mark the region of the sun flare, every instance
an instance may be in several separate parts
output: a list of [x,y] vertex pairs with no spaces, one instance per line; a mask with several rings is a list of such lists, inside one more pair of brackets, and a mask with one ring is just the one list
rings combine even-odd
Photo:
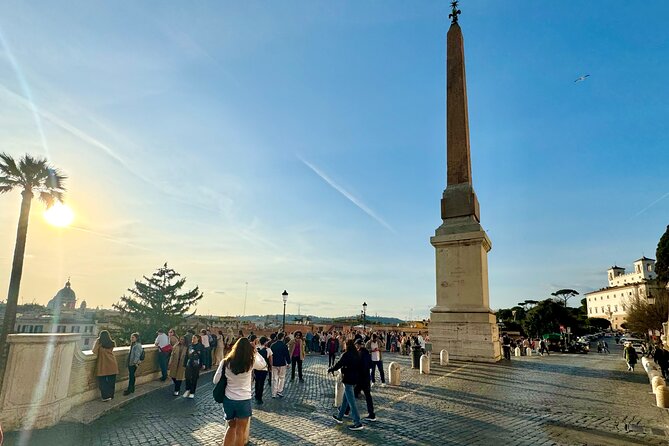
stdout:
[[50,224],[54,226],[60,227],[64,227],[70,225],[74,219],[74,214],[71,208],[64,204],[60,203],[57,203],[45,211],[44,216],[46,221]]

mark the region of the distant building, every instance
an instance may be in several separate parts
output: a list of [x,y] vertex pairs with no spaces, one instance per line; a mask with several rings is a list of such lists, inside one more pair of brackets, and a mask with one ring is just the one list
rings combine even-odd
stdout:
[[47,311],[33,310],[29,312],[17,314],[14,330],[17,333],[79,333],[82,338],[79,345],[82,350],[90,350],[98,334],[98,325],[95,319],[95,311],[86,311],[86,302],[82,301],[80,307],[76,310],[76,293],[72,290],[70,280],[47,304]]
[[608,280],[608,286],[597,291],[585,294],[588,317],[598,317],[608,319],[611,323],[613,329],[619,329],[621,324],[625,322],[628,308],[631,301],[637,298],[645,299],[652,298],[653,293],[658,294],[659,286],[656,279],[655,266],[655,260],[643,257],[633,262],[634,272],[625,273],[625,269],[615,265],[607,270]]

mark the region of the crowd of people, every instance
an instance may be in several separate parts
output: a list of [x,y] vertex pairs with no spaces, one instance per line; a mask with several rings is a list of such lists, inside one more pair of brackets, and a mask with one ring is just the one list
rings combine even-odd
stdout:
[[[198,333],[190,329],[180,337],[173,328],[166,331],[157,330],[154,345],[158,348],[157,357],[161,382],[171,378],[173,395],[191,399],[195,398],[200,373],[216,367],[213,383],[218,384],[221,379],[225,379],[224,411],[229,428],[226,432],[225,445],[245,444],[246,427],[252,412],[252,400],[258,405],[264,404],[265,387],[269,385],[271,398],[283,398],[289,366],[291,381],[304,382],[303,361],[310,354],[328,355],[328,373],[341,372],[345,391],[339,413],[332,415],[337,423],[342,423],[344,416],[350,415],[353,422],[349,428],[356,431],[363,428],[362,421],[376,422],[371,389],[377,382],[377,369],[380,386],[386,386],[383,359],[384,351],[408,355],[412,347],[424,350],[428,337],[421,334],[408,334],[400,331],[340,330],[284,333],[277,331],[268,336],[257,337],[252,332],[246,337],[241,329],[236,335],[231,329],[225,334],[220,330],[203,329]],[[113,399],[119,367],[114,352],[116,344],[107,330],[102,330],[93,347],[93,353],[97,356],[96,373],[102,402]],[[145,357],[139,333],[133,333],[127,359],[129,383],[123,395],[134,393],[137,370]],[[363,393],[366,399],[367,416],[361,419],[355,399]]]

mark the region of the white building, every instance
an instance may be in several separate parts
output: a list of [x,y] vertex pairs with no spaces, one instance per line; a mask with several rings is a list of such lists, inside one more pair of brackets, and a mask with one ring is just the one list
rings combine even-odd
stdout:
[[599,317],[608,319],[611,323],[613,329],[619,329],[626,318],[626,312],[630,302],[636,298],[648,299],[658,287],[655,280],[657,276],[655,272],[655,260],[644,257],[633,262],[633,272],[625,274],[625,269],[614,265],[607,271],[608,279],[608,286],[597,291],[585,294],[588,317]]

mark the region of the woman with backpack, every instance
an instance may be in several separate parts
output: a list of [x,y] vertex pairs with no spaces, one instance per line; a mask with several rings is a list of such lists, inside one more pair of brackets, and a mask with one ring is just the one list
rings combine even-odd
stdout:
[[178,396],[180,391],[181,385],[185,378],[186,368],[185,366],[186,362],[186,356],[188,353],[188,347],[186,341],[186,337],[182,336],[173,348],[168,366],[168,373],[174,384],[174,396]]
[[263,358],[255,349],[248,338],[241,337],[234,345],[232,349],[220,364],[213,379],[215,386],[223,377],[227,381],[223,403],[225,415],[228,426],[224,440],[224,446],[241,446],[247,443],[246,433],[249,420],[252,414],[252,407],[251,403],[252,395],[252,370],[263,370],[267,368],[267,364]]
[[267,346],[269,339],[263,335],[259,340],[259,346],[257,350],[260,355],[265,361],[267,365],[263,370],[254,370],[255,386],[255,400],[258,405],[263,405],[263,393],[266,380],[271,369],[271,364],[272,350]]
[[106,402],[113,399],[115,390],[116,377],[119,372],[118,365],[115,357],[113,351],[116,346],[115,342],[111,338],[108,330],[102,330],[94,344],[92,351],[97,357],[96,368],[96,374],[101,395],[102,401]]
[[185,372],[186,390],[183,395],[184,398],[189,398],[193,399],[194,397],[199,377],[200,370],[203,365],[203,361],[206,353],[201,341],[201,337],[198,335],[193,335],[191,344],[188,348],[188,350],[184,360]]
[[135,391],[135,376],[138,366],[142,360],[143,349],[140,341],[139,340],[139,334],[135,332],[131,336],[131,345],[127,361],[129,377],[127,389],[122,393],[127,396]]

